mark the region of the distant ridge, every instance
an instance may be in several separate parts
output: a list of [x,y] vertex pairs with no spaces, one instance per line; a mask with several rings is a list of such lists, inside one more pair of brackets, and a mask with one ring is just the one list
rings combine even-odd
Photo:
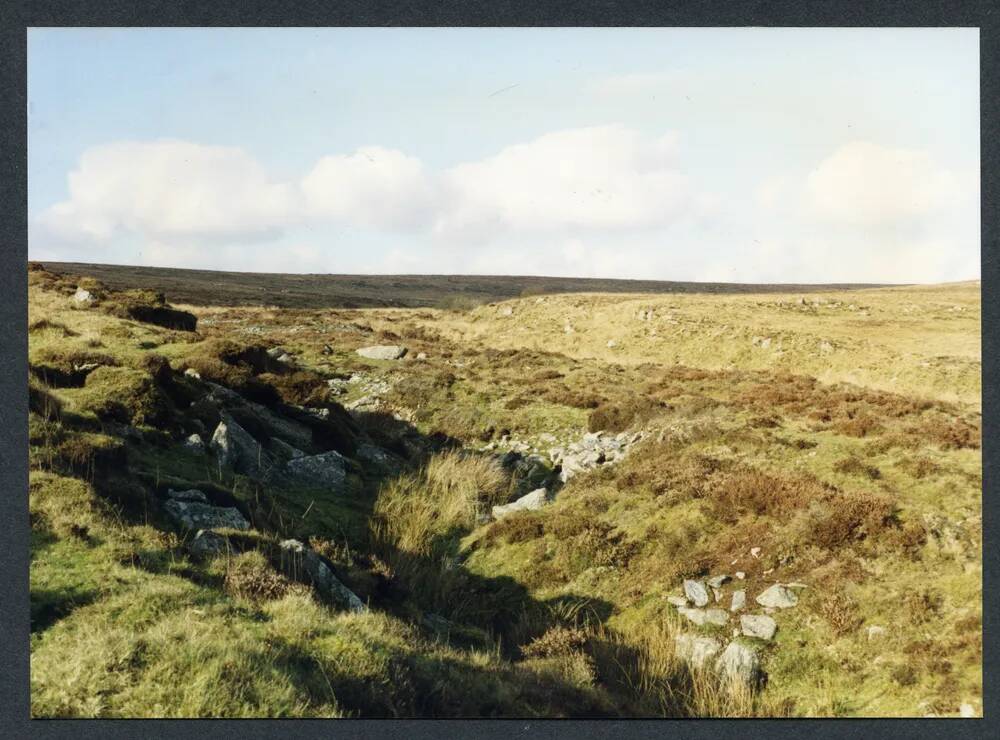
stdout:
[[271,305],[288,308],[443,307],[487,303],[530,295],[595,292],[614,293],[703,293],[726,294],[808,292],[888,287],[893,284],[836,283],[826,284],[758,284],[522,276],[441,275],[374,275],[253,273],[45,261],[44,266],[56,274],[95,277],[114,289],[141,288],[162,291],[171,303],[212,306]]

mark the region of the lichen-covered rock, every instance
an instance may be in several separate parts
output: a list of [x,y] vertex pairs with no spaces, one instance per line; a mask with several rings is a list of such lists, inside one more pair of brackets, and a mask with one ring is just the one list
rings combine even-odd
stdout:
[[191,489],[180,491],[169,488],[167,495],[169,499],[188,502],[195,502],[208,504],[209,502],[205,494],[199,490],[195,489]]
[[772,617],[765,615],[757,615],[745,614],[740,617],[741,630],[743,635],[764,640],[771,640],[775,633],[777,625],[775,621]]
[[364,467],[373,469],[377,472],[386,473],[394,473],[400,471],[403,466],[403,462],[400,458],[388,451],[373,444],[361,443],[358,447],[355,455],[357,459]]
[[393,345],[376,345],[357,349],[356,354],[369,359],[382,360],[396,360],[401,358],[406,355],[407,350],[405,347]]
[[331,566],[327,560],[297,540],[291,539],[280,542],[281,556],[281,569],[289,577],[297,581],[310,583],[322,597],[335,604],[354,612],[363,612],[368,609],[361,600],[336,577]]
[[687,598],[680,596],[670,595],[665,598],[670,604],[676,607],[686,607],[690,604]]
[[739,611],[745,608],[746,600],[746,594],[745,590],[737,590],[732,593],[730,611],[733,612]]
[[201,557],[205,557],[229,551],[229,543],[227,538],[217,533],[210,530],[198,530],[194,537],[188,542],[187,547],[192,554]]
[[256,440],[226,412],[222,412],[220,421],[213,434],[210,444],[221,465],[231,468],[238,473],[252,477],[261,478],[274,464],[270,456]]
[[195,454],[201,454],[205,452],[205,444],[200,434],[194,433],[187,437],[182,444],[183,448]]
[[675,637],[675,653],[678,658],[688,663],[695,669],[699,669],[707,667],[712,659],[721,651],[722,647],[720,642],[714,638],[681,633]]
[[285,467],[286,474],[298,481],[310,485],[339,489],[343,488],[346,480],[346,459],[334,450],[317,455],[309,455],[292,459],[287,462]]
[[678,613],[685,617],[694,624],[700,626],[707,624],[720,626],[724,626],[729,622],[729,617],[728,613],[720,609],[709,609],[678,607]]
[[176,499],[170,499],[164,504],[165,512],[183,528],[187,530],[226,528],[245,530],[249,529],[250,525],[240,512],[235,507],[219,507],[195,501],[188,501]]
[[708,591],[705,586],[701,581],[689,580],[684,580],[683,585],[685,596],[695,604],[695,606],[702,607],[707,605],[710,599]]
[[725,678],[752,690],[758,688],[762,681],[763,676],[760,666],[759,658],[755,650],[741,643],[735,641],[730,643],[716,661],[716,670]]
[[756,601],[762,606],[776,608],[790,608],[795,606],[798,601],[798,596],[790,589],[780,584],[774,584],[756,597]]
[[270,449],[281,458],[287,460],[302,458],[306,456],[305,452],[285,442],[279,438],[275,437],[270,440]]
[[539,488],[519,498],[513,502],[505,505],[493,506],[492,513],[494,518],[499,519],[517,511],[536,510],[541,508],[546,505],[550,501],[548,493],[545,488]]
[[85,306],[88,306],[94,303],[95,298],[91,292],[79,287],[73,295],[74,304]]

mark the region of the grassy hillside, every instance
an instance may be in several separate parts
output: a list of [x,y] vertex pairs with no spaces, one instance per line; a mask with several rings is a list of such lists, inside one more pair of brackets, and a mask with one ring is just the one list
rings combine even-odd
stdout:
[[[982,713],[979,285],[760,295],[536,295],[468,310],[408,309],[331,310],[179,306],[197,317],[196,332],[136,320],[121,308],[138,301],[84,280],[100,300],[84,306],[72,299],[76,283],[36,269],[30,275],[32,594],[32,706],[40,716],[907,716]],[[242,475],[183,447],[185,436],[218,423],[203,398],[211,380],[259,404],[246,421],[280,430],[302,421],[291,405],[326,409],[327,422],[301,443],[310,455],[337,448],[350,462],[342,491]],[[729,641],[741,621],[695,627],[667,600],[681,596],[683,580],[728,575],[717,603],[727,610],[735,590],[745,590],[749,612],[764,614],[753,598],[776,583],[795,584],[798,604],[770,612],[778,627],[774,639],[739,638],[759,654],[767,683],[751,694],[697,668],[677,654],[678,634]],[[207,557],[191,553],[191,538],[163,513],[165,490],[196,488],[241,510],[251,525],[247,532],[225,532],[228,551]],[[307,542],[369,607],[360,614],[331,605],[279,567],[277,544],[288,536]],[[559,483],[573,446],[611,440],[623,450]],[[489,509],[543,483],[555,494],[550,505],[490,520]],[[400,360],[368,360],[354,350],[376,344],[404,345],[409,352]],[[381,468],[365,450],[373,447],[396,463]],[[280,366],[262,359],[275,346],[284,350]]]
[[122,290],[141,288],[163,292],[174,302],[216,306],[265,305],[293,308],[429,307],[466,307],[528,295],[585,292],[625,293],[701,293],[716,294],[766,292],[867,287],[862,285],[800,286],[753,285],[733,283],[696,283],[692,282],[515,276],[406,275],[349,275],[244,273],[167,268],[46,262],[45,267],[55,273],[71,277],[89,277],[99,279],[113,289]]

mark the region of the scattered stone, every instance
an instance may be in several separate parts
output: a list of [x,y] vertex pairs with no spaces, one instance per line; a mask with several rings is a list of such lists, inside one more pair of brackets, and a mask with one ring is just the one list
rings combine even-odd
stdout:
[[780,584],[774,584],[756,597],[756,602],[765,607],[782,608],[787,608],[794,607],[798,601],[797,595],[791,590]]
[[753,615],[745,614],[740,616],[740,622],[742,634],[746,636],[758,638],[764,640],[771,640],[775,633],[777,625],[775,621],[772,617],[764,615]]
[[295,580],[310,582],[321,595],[353,612],[363,612],[368,609],[361,600],[337,578],[327,560],[294,538],[280,542],[282,571]]
[[267,350],[267,355],[272,359],[278,359],[282,356],[287,354],[286,350],[281,347],[274,347]]
[[725,626],[728,622],[729,616],[726,612],[720,609],[705,609],[697,608],[679,607],[677,612],[693,623],[699,626],[710,624],[721,626]]
[[714,596],[715,603],[721,601],[723,595],[723,591],[721,589],[712,587],[714,588],[711,589]]
[[735,612],[739,611],[745,608],[746,600],[746,592],[743,590],[738,590],[733,592],[732,597],[730,611]]
[[669,595],[665,598],[670,604],[676,607],[687,607],[689,603],[688,599],[684,597],[673,595]]
[[418,352],[416,356],[417,361],[418,360],[426,360],[428,357],[426,353],[424,352]]
[[712,577],[707,580],[708,585],[713,588],[717,589],[722,587],[723,585],[731,580],[728,575],[718,575]]
[[886,636],[886,630],[883,626],[873,625],[867,628],[867,639],[869,642],[881,639]]
[[295,360],[293,356],[286,353],[281,355],[277,359],[277,361],[286,364],[293,364]]
[[759,559],[761,551],[761,547],[754,547],[750,549],[750,554],[754,559]]
[[508,317],[513,315],[514,311],[512,306],[502,306],[498,312],[500,316]]
[[200,434],[194,433],[187,437],[184,441],[182,445],[186,450],[199,454],[204,453],[206,449],[204,442]]
[[752,689],[756,688],[760,685],[762,677],[759,659],[756,652],[752,648],[735,641],[730,643],[716,661],[716,670],[726,678]]
[[80,305],[91,305],[95,300],[95,298],[91,292],[81,288],[78,288],[74,294],[73,297],[74,302]]
[[335,451],[330,451],[316,455],[309,455],[291,459],[285,464],[285,470],[288,475],[309,484],[325,487],[342,488],[346,480],[346,460],[341,454]]
[[606,343],[607,348],[611,349],[616,348],[617,344],[616,340],[611,339],[613,340],[608,340],[607,345]]
[[693,580],[684,580],[683,585],[685,596],[693,602],[696,606],[701,607],[706,606],[709,602],[709,595],[705,586],[702,582]]
[[739,571],[735,572],[735,577],[740,580],[744,580],[746,576],[745,572]]
[[196,369],[189,367],[184,372],[184,376],[200,380],[201,378],[200,373]]
[[376,345],[357,349],[356,354],[369,359],[382,360],[397,360],[403,357],[407,351],[405,347],[393,345]]
[[170,499],[164,505],[166,512],[183,528],[189,530],[226,528],[244,530],[248,530],[250,526],[239,510],[233,507],[219,507],[193,501]]
[[721,650],[721,643],[714,638],[682,633],[675,636],[675,653],[678,658],[687,662],[695,669],[701,669],[707,666],[710,662]]
[[493,507],[492,512],[494,518],[500,519],[516,511],[536,510],[541,508],[547,504],[550,500],[547,489],[543,488],[539,488],[519,498],[513,502],[505,505],[498,505]]

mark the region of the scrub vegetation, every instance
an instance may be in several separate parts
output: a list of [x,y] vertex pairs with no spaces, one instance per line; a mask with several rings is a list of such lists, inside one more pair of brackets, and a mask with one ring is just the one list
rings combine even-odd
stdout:
[[[978,284],[780,293],[540,294],[463,308],[320,308],[297,305],[169,305],[170,286],[118,286],[29,265],[29,334],[32,712],[39,717],[246,717],[943,716],[982,710],[980,299]],[[678,634],[730,640],[733,624],[692,626],[666,598],[682,595],[682,582],[728,574],[724,609],[736,583],[749,603],[774,583],[797,584],[798,604],[772,614],[779,627],[772,640],[750,639],[768,679],[759,687],[738,686],[678,655]],[[215,529],[223,548],[202,552],[164,506],[172,492],[192,489],[244,518],[247,529]],[[321,597],[317,586],[284,567],[289,538],[305,544],[366,607],[347,610]],[[196,433],[207,447],[221,424],[237,424],[259,443],[252,473],[184,442]],[[345,462],[338,486],[258,472],[283,466],[293,451],[309,458],[331,454]],[[595,438],[625,440],[622,454],[566,475],[570,445]],[[497,516],[493,509],[544,485],[552,494],[543,507]],[[401,360],[368,359],[355,351],[375,344],[406,347]]]

